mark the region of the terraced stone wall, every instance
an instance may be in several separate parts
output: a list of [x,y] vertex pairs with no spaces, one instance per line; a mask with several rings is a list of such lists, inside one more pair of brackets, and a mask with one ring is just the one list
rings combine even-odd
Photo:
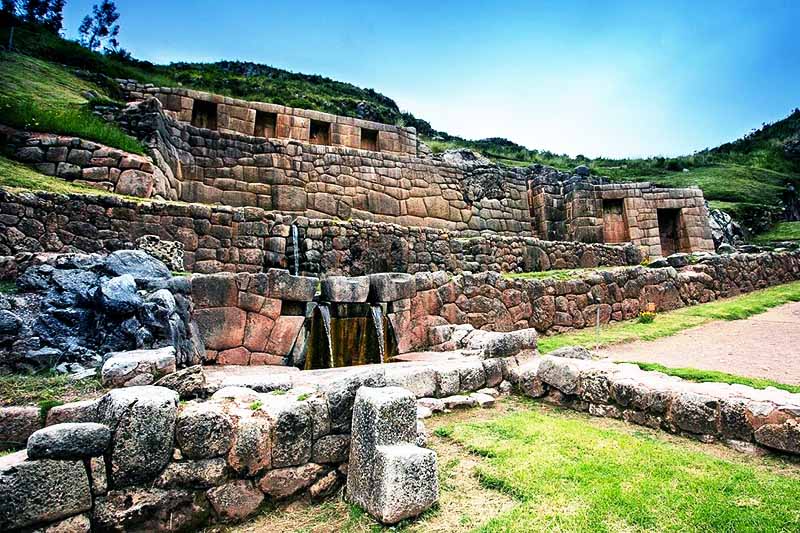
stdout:
[[[642,260],[633,247],[544,241],[528,238],[484,235],[466,240],[454,237],[452,232],[440,229],[411,227],[357,220],[345,222],[285,215],[261,209],[145,201],[140,202],[111,196],[74,194],[18,193],[0,190],[0,255],[9,256],[24,252],[107,251],[135,247],[135,241],[145,235],[154,235],[164,240],[180,242],[184,248],[184,263],[186,271],[199,273],[230,272],[260,272],[272,267],[293,268],[296,253],[301,272],[312,274],[357,275],[388,271],[407,272],[442,270],[457,272],[464,270],[520,271],[587,266],[637,264]],[[293,237],[292,225],[297,228],[297,241]]]
[[470,324],[476,328],[498,331],[507,331],[531,327],[544,334],[595,326],[598,307],[602,324],[634,318],[651,303],[657,311],[665,311],[714,300],[800,279],[800,251],[750,254],[708,255],[697,263],[679,268],[626,267],[587,273],[571,279],[548,278],[542,279],[507,279],[495,272],[449,276],[417,272],[417,294],[412,300],[409,318],[397,328],[402,339],[401,352],[422,349],[432,344],[428,335],[431,327],[449,324]]

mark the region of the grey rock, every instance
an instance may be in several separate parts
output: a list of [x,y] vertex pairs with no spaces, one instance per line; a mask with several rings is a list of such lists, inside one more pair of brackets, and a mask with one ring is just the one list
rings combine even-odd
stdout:
[[312,461],[315,463],[327,464],[332,463],[342,463],[348,461],[350,442],[350,435],[327,435],[315,441],[312,448]]
[[346,433],[350,431],[353,405],[357,391],[361,386],[374,387],[382,387],[386,385],[384,373],[379,370],[361,370],[352,372],[328,384],[324,388],[329,404],[331,425],[330,430],[334,433]]
[[412,366],[394,365],[388,365],[385,371],[386,386],[395,386],[402,387],[411,391],[417,398],[433,396],[436,390],[436,374],[434,368],[416,365]]
[[171,273],[165,264],[142,250],[119,250],[109,255],[105,262],[105,269],[111,273],[117,276],[128,274],[134,278],[137,283],[150,282],[155,280],[168,279],[171,277]]
[[400,273],[379,273],[369,275],[369,300],[373,302],[391,302],[413,298],[416,294],[417,288],[414,276],[410,274]]
[[176,360],[174,346],[148,350],[135,350],[124,352],[110,352],[101,370],[101,382],[106,386],[118,387],[136,385],[149,385],[161,377],[176,372]]
[[455,395],[447,397],[441,399],[446,409],[453,410],[451,409],[466,407],[472,407],[477,405],[477,401],[469,396],[465,395]]
[[370,287],[370,278],[364,276],[358,277],[336,276],[328,276],[321,281],[321,300],[332,302],[365,302],[369,293]]
[[19,331],[22,325],[22,322],[20,318],[12,312],[7,310],[0,310],[0,335],[16,335]]
[[209,488],[223,484],[228,478],[228,467],[224,458],[212,458],[214,459],[194,460],[175,462],[171,462],[156,480],[156,486],[163,488]]
[[585,165],[578,165],[574,170],[575,174],[579,176],[585,177],[589,176],[591,172],[589,168]]
[[0,458],[0,531],[9,531],[29,527],[36,524],[56,521],[91,509],[92,501],[88,478],[83,461],[53,460],[26,460],[26,452],[19,452]]
[[277,269],[270,269],[268,272],[269,286],[269,294],[271,298],[276,298],[289,301],[308,302],[313,300],[319,279],[314,277],[295,276],[290,274],[287,270]]
[[543,382],[556,388],[566,394],[576,394],[578,391],[580,372],[576,360],[551,357],[547,356],[542,358],[538,370],[538,376]]
[[110,454],[110,485],[114,488],[151,481],[166,466],[172,455],[178,399],[177,393],[161,387],[145,386],[113,390],[101,398],[98,408],[99,421],[112,429],[112,444]]
[[111,433],[108,427],[102,424],[89,422],[85,423],[66,423],[52,425],[37,431],[30,436],[27,445],[28,458],[33,459],[79,459],[103,455],[109,448]]
[[167,375],[155,382],[155,385],[167,388],[177,392],[182,400],[186,400],[196,398],[204,395],[206,386],[206,379],[202,365],[195,365],[175,372]]
[[163,240],[155,235],[144,235],[136,240],[136,244],[137,248],[145,252],[166,265],[172,271],[184,271],[184,246],[182,242]]
[[592,353],[584,347],[578,346],[567,346],[551,351],[547,355],[554,357],[560,357],[573,359],[590,360],[593,358]]
[[493,396],[476,392],[471,394],[470,393],[470,398],[476,401],[477,405],[478,405],[482,408],[486,408],[493,407],[495,403],[495,399]]
[[175,434],[178,446],[185,457],[195,459],[210,458],[225,455],[232,446],[234,434],[233,420],[224,412],[221,404],[214,402],[201,403],[195,402],[183,407],[177,417]]
[[299,401],[288,395],[277,395],[266,401],[262,409],[267,412],[273,421],[272,468],[279,468],[299,465],[307,462],[311,459],[312,449],[313,426],[312,405],[305,401]]
[[674,423],[681,429],[691,433],[705,435],[715,435],[717,431],[717,424],[719,401],[713,397],[682,390],[673,400],[670,409],[670,415]]
[[800,454],[800,421],[797,419],[790,419],[780,424],[766,424],[755,430],[755,440],[760,444],[767,447],[785,452],[796,454]]
[[137,292],[136,283],[133,277],[129,274],[125,274],[108,280],[102,283],[98,292],[100,304],[105,311],[114,315],[129,315],[134,313],[142,307],[143,301]]
[[368,504],[363,506],[382,524],[395,524],[405,519],[418,516],[438,502],[439,490],[437,474],[438,470],[436,454],[430,450],[407,444],[382,446],[377,456],[373,474],[378,482]]
[[264,499],[264,495],[251,481],[243,480],[236,480],[211,489],[206,492],[206,496],[219,520],[226,522],[238,522],[252,515],[257,511]]
[[228,464],[238,474],[249,477],[258,475],[264,470],[271,468],[272,464],[272,437],[273,421],[259,410],[255,411],[250,410],[249,416],[242,415],[236,418],[233,443],[228,454]]

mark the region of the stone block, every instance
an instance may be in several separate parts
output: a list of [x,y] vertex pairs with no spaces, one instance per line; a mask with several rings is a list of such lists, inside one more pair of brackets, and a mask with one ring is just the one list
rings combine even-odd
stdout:
[[107,426],[100,424],[89,422],[87,423],[68,423],[52,425],[33,433],[28,440],[27,451],[29,459],[80,459],[101,456],[109,449],[111,433]]
[[275,499],[283,499],[292,496],[309,487],[327,470],[321,465],[313,463],[308,463],[301,466],[275,469],[268,472],[259,480],[258,485],[261,491]]
[[232,446],[234,435],[233,421],[229,415],[224,412],[222,404],[215,402],[194,402],[183,407],[177,417],[175,431],[176,443],[185,457],[193,459],[200,459],[217,457],[225,455]]
[[298,276],[291,275],[287,270],[277,269],[271,269],[268,271],[269,283],[269,291],[270,297],[290,301],[307,302],[312,301],[315,294],[319,279],[314,277]]
[[56,521],[92,509],[92,500],[86,468],[81,460],[27,460],[25,451],[0,458],[0,530],[5,531],[17,530],[38,524]]
[[321,281],[321,300],[331,302],[341,302],[346,303],[361,302],[365,302],[369,293],[370,287],[370,278],[366,276],[355,277],[339,276],[328,276]]
[[101,380],[104,385],[110,387],[116,387],[142,385],[149,385],[165,375],[170,374],[176,371],[175,347],[169,346],[162,348],[147,350],[135,350],[124,352],[110,352],[101,370]]
[[397,273],[378,273],[369,275],[370,290],[369,291],[369,300],[373,302],[394,302],[400,300],[413,298],[416,294],[417,290],[415,278],[411,274]]
[[161,387],[143,386],[113,390],[102,397],[98,405],[99,421],[112,429],[112,445],[108,457],[110,461],[110,486],[117,487],[149,482],[166,466],[172,455],[178,400],[178,395],[173,391]]
[[20,447],[25,445],[30,435],[42,427],[41,413],[39,407],[0,407],[0,449],[4,449]]
[[236,307],[222,307],[218,308],[198,309],[194,311],[194,316],[203,339],[206,348],[210,350],[224,350],[242,346],[245,332],[247,313]]

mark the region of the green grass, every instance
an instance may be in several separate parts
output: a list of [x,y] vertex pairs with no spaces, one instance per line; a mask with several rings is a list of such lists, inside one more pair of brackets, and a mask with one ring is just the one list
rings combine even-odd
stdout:
[[58,178],[42,174],[24,165],[0,156],[0,186],[16,189],[34,190],[65,194],[79,193],[86,194],[113,194],[104,191],[77,184]]
[[67,375],[47,372],[38,374],[17,374],[0,376],[0,406],[15,405],[38,405],[44,409],[63,403],[97,395],[104,390],[98,379],[90,378],[74,381]]
[[756,242],[793,241],[800,240],[800,222],[796,221],[791,222],[782,222],[777,224],[770,230],[757,236],[753,240]]
[[563,413],[531,404],[531,409],[488,422],[456,424],[442,432],[485,459],[476,474],[483,485],[512,495],[519,503],[511,510],[494,517],[476,531],[485,532],[581,531],[586,532],[702,531],[759,532],[797,531],[800,527],[800,509],[796,503],[800,490],[800,476],[775,473],[775,469],[754,465],[743,459],[724,460],[654,436],[649,432],[612,429],[584,415]]
[[800,386],[780,383],[772,380],[756,378],[752,378],[716,371],[712,371],[689,368],[677,368],[667,367],[656,363],[638,362],[632,362],[644,370],[651,371],[656,371],[688,380],[698,382],[715,382],[746,385],[754,388],[761,389],[768,387],[772,387],[788,391],[794,393],[800,393]]
[[0,294],[15,294],[17,291],[16,283],[13,281],[4,280],[0,280]]
[[714,320],[737,320],[761,313],[773,307],[789,302],[800,301],[800,282],[794,282],[752,292],[744,295],[658,314],[653,322],[646,324],[633,320],[605,325],[600,328],[599,343],[593,327],[541,338],[538,343],[540,352],[546,353],[565,346],[577,345],[591,348],[596,345],[603,346],[640,340],[653,340],[675,334],[686,329],[704,324]]
[[72,135],[137,154],[144,154],[144,148],[138,140],[126,134],[118,126],[106,122],[92,113],[86,94],[91,91],[101,97],[102,104],[110,102],[99,87],[78,78],[66,68],[21,54],[4,52],[0,56],[0,122],[9,126],[30,131]]

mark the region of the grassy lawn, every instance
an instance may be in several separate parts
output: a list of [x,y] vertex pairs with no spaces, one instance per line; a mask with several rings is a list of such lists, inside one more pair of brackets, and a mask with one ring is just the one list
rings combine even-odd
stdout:
[[762,389],[768,387],[773,387],[795,393],[800,393],[800,386],[780,383],[772,380],[746,377],[717,371],[702,370],[691,368],[674,368],[665,366],[657,363],[637,362],[632,362],[644,370],[651,371],[656,371],[675,376],[688,380],[698,382],[716,382],[746,385],[755,388]]
[[753,240],[757,242],[786,241],[793,241],[800,240],[800,221],[793,221],[791,222],[782,222],[777,224],[769,231],[756,236]]
[[93,397],[100,395],[104,390],[98,379],[85,379],[73,382],[68,375],[45,373],[41,374],[19,375],[0,375],[0,406],[19,405],[38,405],[43,408],[47,408],[51,406]]
[[0,156],[0,185],[13,189],[36,190],[64,194],[76,193],[91,194],[114,194],[97,189],[72,183],[62,179],[42,174],[27,166]]
[[347,503],[341,491],[324,502],[311,504],[307,501],[271,504],[259,516],[241,525],[209,527],[206,532],[248,533],[261,531],[366,533],[379,531],[422,532],[637,531],[791,531],[800,526],[800,511],[795,501],[800,487],[800,464],[777,456],[757,457],[740,454],[720,445],[709,445],[610,419],[600,419],[515,397],[506,397],[490,409],[462,409],[424,421],[432,434],[428,444],[439,456],[440,503],[418,518],[390,528],[380,526],[360,509]]
[[515,273],[502,273],[503,277],[507,279],[555,279],[561,281],[577,278],[586,273],[598,270],[613,270],[608,267],[598,267],[594,268],[561,269],[542,271]]
[[532,405],[528,410],[485,422],[464,422],[440,428],[437,434],[453,439],[471,452],[485,458],[475,473],[483,485],[510,495],[518,502],[514,508],[490,519],[475,530],[484,532],[581,531],[797,531],[800,527],[800,508],[797,504],[800,482],[797,469],[786,476],[738,458],[723,459],[652,433],[615,424],[609,425],[583,416]]
[[107,123],[92,113],[87,95],[90,91],[98,96],[94,102],[106,104],[114,102],[105,96],[102,89],[77,77],[65,67],[16,53],[2,52],[0,58],[0,122],[13,127],[33,131],[72,135],[138,154],[144,153],[143,147],[139,141],[123,132],[115,125]]
[[714,320],[737,320],[761,313],[784,303],[800,301],[800,282],[794,282],[748,293],[744,295],[658,314],[654,322],[647,324],[633,320],[605,325],[600,328],[599,340],[596,336],[595,327],[539,338],[539,351],[546,353],[565,346],[576,345],[592,348],[596,345],[603,346],[640,340],[651,340],[672,335],[686,329],[704,324]]

